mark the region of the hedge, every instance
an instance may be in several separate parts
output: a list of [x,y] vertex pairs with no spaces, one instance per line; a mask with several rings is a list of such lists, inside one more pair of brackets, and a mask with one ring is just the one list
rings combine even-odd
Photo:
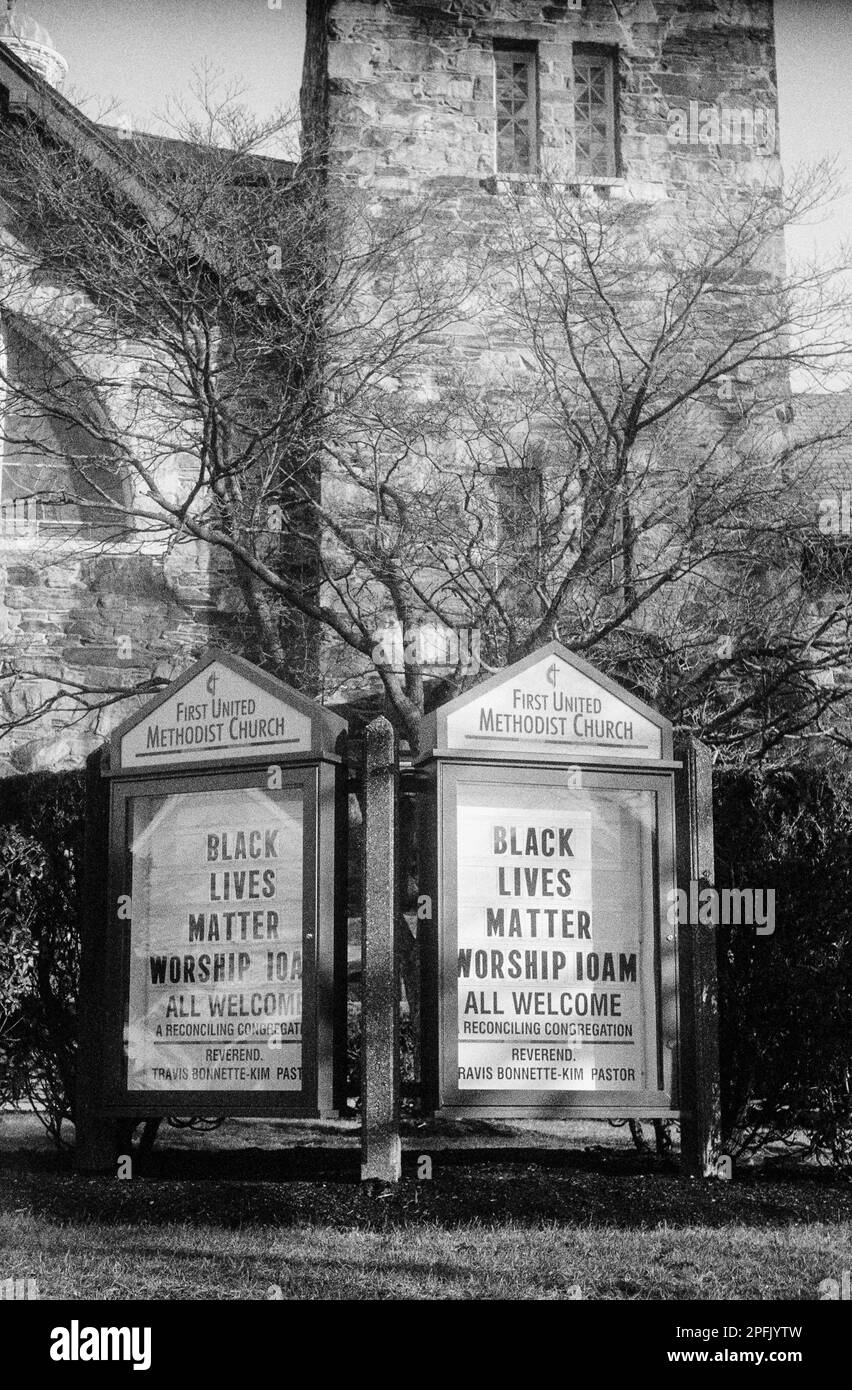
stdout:
[[717,887],[775,889],[775,933],[762,937],[746,926],[721,928],[719,941],[721,1062],[723,1129],[728,1146],[740,1154],[769,1141],[804,1144],[816,1157],[848,1171],[852,1168],[852,778],[847,770],[831,765],[770,772],[726,772],[714,778]]
[[80,939],[78,915],[79,875],[82,858],[84,802],[84,774],[43,774],[0,781],[0,1103],[29,1103],[46,1125],[58,1146],[62,1141],[62,1122],[71,1119],[75,1086]]

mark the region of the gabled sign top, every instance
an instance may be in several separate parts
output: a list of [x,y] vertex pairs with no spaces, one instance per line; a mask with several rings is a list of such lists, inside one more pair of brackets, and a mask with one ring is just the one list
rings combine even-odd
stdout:
[[112,771],[141,771],[256,758],[275,759],[295,754],[334,755],[346,722],[243,659],[229,653],[211,650],[167,689],[124,722],[112,734]]
[[551,642],[530,656],[481,683],[425,718],[421,724],[420,757],[435,751],[458,751],[470,754],[499,754],[508,758],[533,755],[557,761],[598,760],[662,761],[672,758],[672,727],[669,721],[558,642]]

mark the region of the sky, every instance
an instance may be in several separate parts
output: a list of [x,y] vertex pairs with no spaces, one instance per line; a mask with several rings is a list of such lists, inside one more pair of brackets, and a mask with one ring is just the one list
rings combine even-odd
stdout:
[[186,90],[194,71],[208,65],[228,82],[240,84],[243,102],[260,118],[271,118],[278,108],[291,108],[297,102],[304,42],[304,0],[280,0],[280,8],[271,9],[269,0],[20,0],[19,11],[45,26],[70,67],[62,92],[94,117],[99,113],[88,105],[112,98],[136,129],[163,130],[169,103]]
[[[111,97],[134,126],[159,130],[170,98],[185,89],[193,71],[207,63],[243,88],[245,103],[261,116],[270,117],[277,107],[292,107],[297,100],[304,36],[304,0],[21,0],[20,8],[46,26],[70,65],[65,93],[75,101],[90,96],[95,103]],[[776,0],[781,152],[786,168],[830,154],[838,157],[842,184],[852,180],[848,151],[852,122],[852,0]],[[794,238],[792,254],[806,253],[812,247],[827,254],[852,228],[852,197],[846,196],[826,221]]]
[[852,135],[852,0],[776,0],[776,30],[781,154],[786,174],[802,163],[809,164],[827,156],[838,160],[837,190],[842,193],[822,222],[788,239],[788,249],[792,255],[806,255],[811,249],[828,256],[852,231],[852,197],[846,190],[852,186],[852,161],[849,142]]

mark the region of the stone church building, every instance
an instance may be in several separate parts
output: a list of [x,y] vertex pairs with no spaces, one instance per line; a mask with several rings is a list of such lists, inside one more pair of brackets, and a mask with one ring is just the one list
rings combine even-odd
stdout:
[[[549,180],[580,198],[589,193],[634,210],[639,221],[661,205],[678,208],[712,187],[722,192],[780,180],[772,0],[397,0],[307,0],[307,41],[301,101],[303,149],[325,151],[332,175],[367,193],[376,207],[392,210],[406,197],[440,198],[450,235],[476,236],[501,198],[533,180]],[[118,699],[83,717],[53,692],[93,689],[116,693],[172,677],[209,645],[232,639],[239,598],[229,568],[199,541],[157,551],[128,540],[88,547],[73,509],[74,459],[86,446],[46,409],[35,427],[47,445],[36,462],[8,423],[0,469],[0,728],[0,773],[74,767],[129,709]],[[60,94],[66,66],[46,33],[12,8],[0,27],[0,98],[3,121],[34,112],[51,139],[83,151],[130,198],[151,199],[151,190],[134,183],[132,161],[112,134],[88,120]],[[13,382],[44,379],[62,367],[52,348],[51,325],[67,312],[62,285],[32,284],[42,331],[32,333],[33,310],[3,314],[3,375]],[[477,354],[478,365],[497,374],[511,353],[511,329],[494,321],[484,357],[458,329],[433,338],[422,364],[426,380],[436,359],[445,363]],[[326,703],[346,704],[359,673],[333,658],[324,664],[317,688]],[[49,456],[61,505],[33,504],[33,481]],[[106,456],[97,460],[99,485],[109,491],[128,486]]]

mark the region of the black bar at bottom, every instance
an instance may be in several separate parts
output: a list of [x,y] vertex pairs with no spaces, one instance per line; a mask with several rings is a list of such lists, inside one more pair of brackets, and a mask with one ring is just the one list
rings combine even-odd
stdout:
[[[281,1290],[272,1286],[258,1301],[187,1302],[0,1302],[0,1334],[6,1347],[16,1346],[21,1378],[63,1382],[76,1374],[90,1379],[139,1369],[154,1384],[223,1385],[231,1372],[258,1384],[281,1363],[281,1354],[291,1339],[302,1346],[298,1358],[320,1355],[324,1378],[335,1369],[327,1335],[338,1346],[343,1374],[352,1355],[346,1333],[367,1334],[387,1353],[387,1304],[370,1306],[369,1282],[353,1280],[353,1303],[282,1309]],[[697,1366],[748,1366],[757,1378],[780,1367],[790,1367],[812,1378],[820,1369],[847,1365],[850,1326],[848,1302],[713,1302],[573,1301],[562,1302],[557,1315],[551,1302],[511,1303],[514,1351],[521,1364],[539,1348],[560,1346],[565,1382],[576,1382],[579,1371],[604,1375],[608,1384],[619,1371],[641,1371],[651,1382],[661,1373],[690,1374]],[[438,1307],[399,1309],[402,1318],[429,1319],[430,1338],[440,1334],[442,1319],[462,1319],[465,1337],[476,1346],[477,1384],[491,1361],[507,1355],[507,1310],[502,1304],[441,1302]],[[303,1334],[326,1328],[324,1343],[312,1353]],[[130,1353],[123,1359],[110,1359],[114,1347]]]

